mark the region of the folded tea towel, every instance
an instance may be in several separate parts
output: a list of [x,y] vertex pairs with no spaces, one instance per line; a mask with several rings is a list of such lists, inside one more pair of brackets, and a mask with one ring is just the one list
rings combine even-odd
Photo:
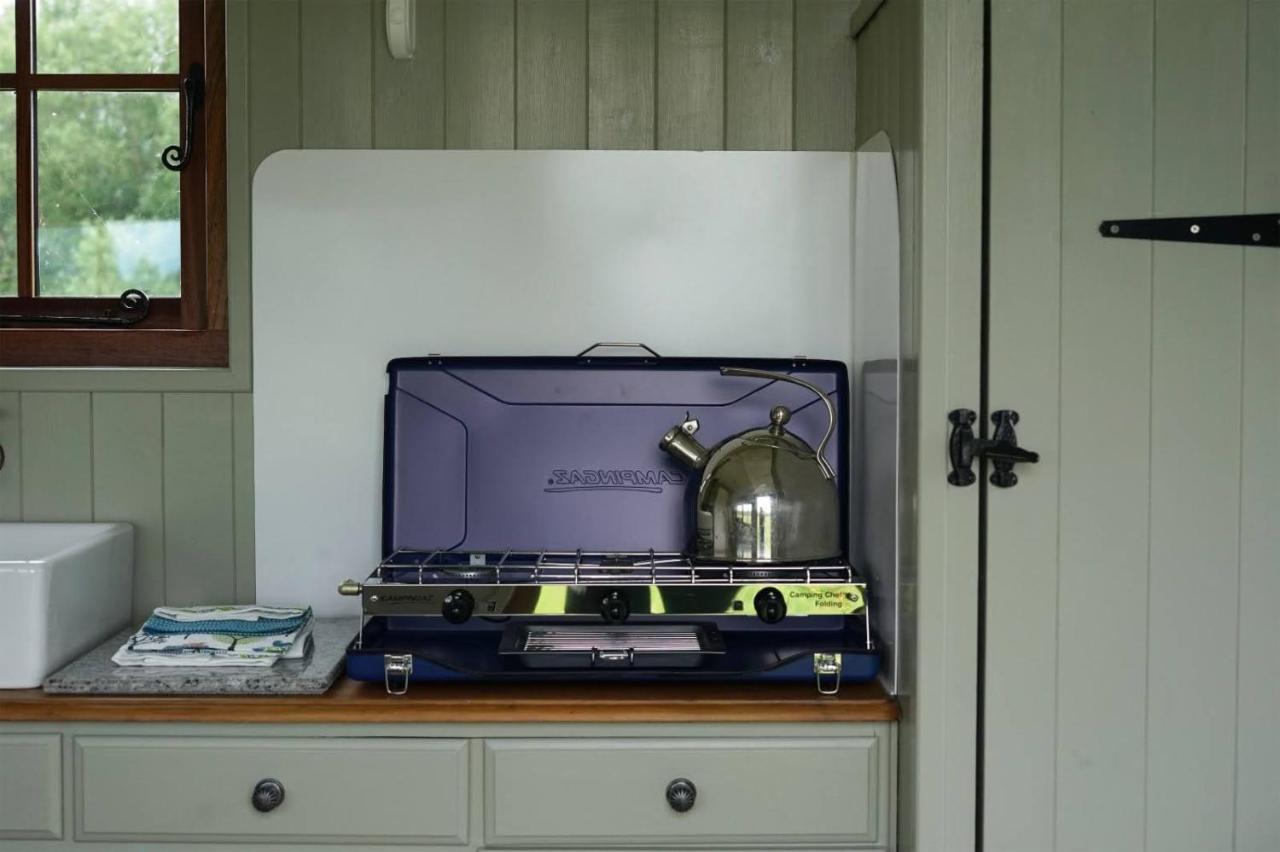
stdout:
[[241,636],[262,636],[290,633],[311,619],[311,609],[252,606],[220,606],[216,607],[157,608],[141,629],[147,633],[164,634],[215,633]]
[[[266,667],[273,665],[277,659],[291,659],[304,657],[309,649],[314,623],[310,609],[274,610],[285,618],[268,618],[260,611],[245,619],[226,617],[231,610],[266,609],[270,608],[219,607],[176,610],[164,607],[164,616],[157,619],[158,630],[152,630],[152,621],[159,617],[160,610],[115,653],[111,660],[120,666],[243,666]],[[169,628],[178,623],[186,624],[182,632],[175,632]],[[215,609],[220,617],[206,617]],[[260,632],[265,625],[273,632]],[[247,630],[235,629],[248,624]]]

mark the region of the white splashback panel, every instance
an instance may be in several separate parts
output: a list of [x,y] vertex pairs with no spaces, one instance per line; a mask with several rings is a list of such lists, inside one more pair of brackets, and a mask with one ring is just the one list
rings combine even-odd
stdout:
[[355,613],[359,606],[334,591],[340,579],[365,576],[380,556],[382,405],[387,360],[413,355],[570,355],[600,340],[643,341],[663,354],[693,356],[792,356],[853,360],[852,154],[802,152],[436,151],[285,151],[268,157],[256,175],[253,194],[253,303],[257,590],[259,602],[309,602],[319,614]]

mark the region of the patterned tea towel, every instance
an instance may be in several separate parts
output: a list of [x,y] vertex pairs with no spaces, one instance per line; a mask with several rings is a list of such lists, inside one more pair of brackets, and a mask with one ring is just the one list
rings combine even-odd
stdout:
[[132,635],[111,659],[119,666],[243,666],[266,667],[273,665],[277,659],[303,658],[309,649],[314,623],[310,608],[227,607],[158,608],[138,632]]
[[266,636],[292,632],[311,619],[312,609],[252,606],[208,606],[179,608],[158,607],[143,625],[142,630],[149,633],[166,634],[210,633],[226,633],[241,636]]

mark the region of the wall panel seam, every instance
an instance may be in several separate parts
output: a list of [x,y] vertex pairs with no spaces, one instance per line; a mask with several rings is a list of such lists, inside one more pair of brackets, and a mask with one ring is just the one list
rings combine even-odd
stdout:
[[798,45],[798,7],[801,0],[791,0],[791,12],[792,18],[790,59],[792,67],[791,80],[790,129],[791,142],[790,150],[797,150],[797,113],[798,91],[798,60],[799,56]]
[[168,575],[169,571],[167,542],[168,536],[168,509],[169,505],[166,492],[167,473],[166,469],[166,444],[168,428],[167,417],[167,394],[162,394],[160,402],[160,432],[161,444],[159,449],[161,461],[160,492],[161,520],[161,531],[160,554],[164,564],[161,572],[161,587],[162,599],[166,604],[169,600],[168,591]]
[[[1146,526],[1147,530],[1144,627],[1145,631],[1144,674],[1143,749],[1144,776],[1143,781],[1143,813],[1141,822],[1142,850],[1148,849],[1148,818],[1151,810],[1150,787],[1151,596],[1152,516],[1152,491],[1151,478],[1154,460],[1153,443],[1154,429],[1152,413],[1154,398],[1154,376],[1156,283],[1155,244],[1148,245],[1149,294],[1148,319],[1148,371],[1146,408],[1148,417],[1146,483],[1147,488],[1146,509]],[[1150,187],[1149,216],[1156,213],[1156,142],[1158,91],[1157,60],[1157,0],[1151,0],[1150,56],[1151,60],[1151,106],[1150,145]]]
[[303,36],[304,28],[303,22],[304,8],[303,0],[298,0],[297,4],[298,14],[298,24],[296,32],[297,49],[298,81],[298,94],[297,137],[299,148],[305,148],[303,132],[305,124],[304,117],[305,100],[303,94],[304,64],[304,40]]
[[653,78],[652,95],[652,109],[653,121],[651,147],[654,150],[660,150],[660,126],[661,122],[660,91],[661,82],[660,77],[661,12],[662,0],[653,0],[653,27],[652,74]]
[[511,5],[511,148],[520,148],[520,4],[515,0],[511,0]]
[[1062,449],[1064,394],[1063,368],[1064,360],[1064,229],[1065,217],[1066,75],[1067,39],[1065,0],[1058,0],[1058,46],[1059,50],[1058,111],[1059,116],[1057,166],[1058,187],[1057,258],[1058,300],[1057,312],[1058,334],[1057,373],[1058,383],[1057,406],[1057,432],[1055,436],[1056,470],[1055,509],[1058,516],[1055,525],[1056,573],[1054,591],[1054,646],[1053,757],[1051,806],[1053,850],[1058,849],[1060,810],[1059,791],[1061,728],[1062,577],[1062,483]]
[[[376,113],[376,95],[378,79],[376,64],[377,52],[380,48],[377,24],[377,0],[373,1],[369,7],[370,18],[369,22],[370,44],[369,67],[370,79],[369,118],[370,132],[370,149],[378,149]],[[418,0],[410,0],[410,2],[416,4]],[[416,27],[416,9],[414,13]],[[233,459],[234,457],[234,442],[233,444]]]
[[18,438],[17,448],[18,458],[18,495],[17,513],[19,518],[26,521],[24,491],[25,465],[21,463],[21,455],[23,443],[23,405],[25,393],[17,393],[18,407],[16,422],[16,427]]
[[721,66],[721,121],[720,150],[728,150],[728,86],[730,42],[729,33],[729,0],[722,0],[721,7],[721,29],[722,43]]
[[[231,518],[232,568],[231,573],[233,602],[242,603],[239,594],[239,549],[237,545],[239,538],[239,519],[235,504],[238,496],[238,477],[235,402],[235,394],[229,395],[230,414],[229,433],[231,471]],[[371,112],[374,99],[371,97]],[[371,116],[371,127],[373,122]]]
[[94,404],[97,393],[88,393],[89,415],[89,516],[90,520],[96,520],[97,513],[95,479],[97,463],[95,441],[96,424],[94,414]]
[[442,0],[441,7],[441,27],[443,34],[441,41],[441,72],[443,79],[441,98],[441,149],[449,149],[449,113],[448,109],[449,63],[448,13],[450,5],[449,0]]
[[[1245,484],[1244,459],[1246,442],[1247,390],[1246,380],[1248,267],[1245,258],[1245,248],[1238,250],[1240,258],[1240,286],[1241,290],[1239,344],[1239,429],[1237,455],[1236,572],[1234,689],[1233,702],[1233,747],[1231,776],[1234,786],[1231,799],[1232,809],[1230,825],[1230,849],[1237,849],[1239,797],[1240,711],[1242,604],[1244,569],[1244,518]],[[1242,0],[1244,19],[1244,49],[1242,53],[1244,94],[1241,121],[1242,150],[1240,191],[1241,211],[1248,210],[1249,136],[1250,48],[1253,40],[1249,38],[1251,2]]]

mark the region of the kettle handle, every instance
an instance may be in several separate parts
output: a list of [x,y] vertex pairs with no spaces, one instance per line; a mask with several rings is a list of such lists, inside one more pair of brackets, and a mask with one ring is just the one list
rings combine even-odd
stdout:
[[826,407],[828,418],[827,428],[816,450],[817,461],[825,477],[830,480],[835,479],[835,472],[825,458],[825,449],[834,431],[836,415],[834,406],[826,393],[810,382],[791,375],[744,367],[720,367],[720,375],[758,378],[789,382],[808,389],[820,398]]

